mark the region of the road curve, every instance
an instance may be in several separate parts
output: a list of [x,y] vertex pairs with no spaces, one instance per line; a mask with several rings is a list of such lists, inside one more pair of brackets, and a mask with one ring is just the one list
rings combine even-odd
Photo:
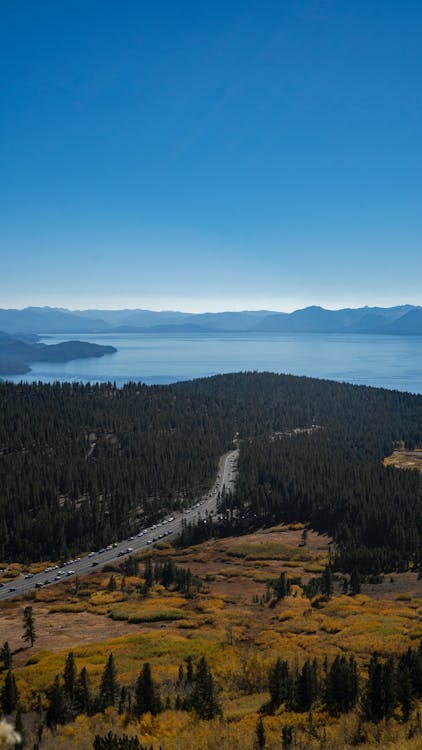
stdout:
[[207,494],[202,496],[189,508],[182,512],[175,513],[151,527],[140,529],[138,535],[126,540],[114,543],[112,547],[101,552],[97,551],[68,562],[64,565],[48,569],[29,578],[23,576],[5,583],[0,589],[0,601],[10,600],[42,587],[56,584],[68,579],[77,576],[100,570],[104,565],[122,560],[129,555],[143,551],[162,539],[170,539],[175,537],[181,530],[183,520],[191,521],[215,512],[217,503],[218,494],[224,489],[229,492],[233,490],[235,483],[237,470],[238,448],[223,455],[220,459],[218,473],[213,485]]

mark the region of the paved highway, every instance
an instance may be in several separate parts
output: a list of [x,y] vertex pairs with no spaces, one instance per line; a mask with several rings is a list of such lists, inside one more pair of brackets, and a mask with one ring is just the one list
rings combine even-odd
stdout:
[[215,512],[218,495],[224,488],[229,492],[233,490],[237,471],[238,450],[233,450],[220,458],[218,473],[213,486],[207,494],[203,496],[189,508],[182,512],[171,515],[151,527],[140,529],[137,535],[126,540],[118,542],[112,542],[103,550],[93,551],[83,557],[68,561],[65,565],[48,568],[43,572],[29,577],[21,576],[4,584],[0,589],[0,601],[16,598],[32,590],[56,584],[79,575],[100,570],[106,564],[122,560],[127,556],[144,550],[152,546],[161,539],[170,539],[180,533],[183,519],[193,521]]

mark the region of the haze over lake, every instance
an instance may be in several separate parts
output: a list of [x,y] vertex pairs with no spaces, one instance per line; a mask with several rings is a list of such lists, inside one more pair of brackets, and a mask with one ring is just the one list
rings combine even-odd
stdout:
[[51,335],[42,339],[43,343],[55,343],[75,339],[116,346],[117,353],[97,359],[85,359],[64,363],[33,363],[29,374],[7,377],[13,381],[71,381],[94,382],[115,381],[119,386],[129,381],[140,381],[150,384],[166,384],[178,381],[236,371],[252,370],[303,375],[418,393],[422,393],[422,336],[398,336],[355,334],[264,334],[260,333],[156,334],[138,334],[129,334]]

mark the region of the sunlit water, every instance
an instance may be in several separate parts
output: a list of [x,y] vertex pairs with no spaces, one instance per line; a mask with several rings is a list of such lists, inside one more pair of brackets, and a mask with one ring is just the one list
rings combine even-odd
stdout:
[[29,375],[7,378],[17,383],[21,380],[50,382],[55,381],[114,381],[119,386],[128,381],[142,381],[148,384],[163,384],[222,373],[250,370],[297,374],[418,393],[422,393],[422,336],[384,336],[356,334],[264,334],[244,333],[228,334],[211,333],[207,334],[134,334],[52,335],[42,340],[49,344],[72,339],[77,339],[116,346],[117,353],[99,358],[82,359],[66,363],[33,363]]

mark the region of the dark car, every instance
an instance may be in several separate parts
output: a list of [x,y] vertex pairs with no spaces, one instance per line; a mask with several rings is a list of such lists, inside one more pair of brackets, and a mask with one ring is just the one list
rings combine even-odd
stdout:
[[91,567],[93,567],[98,566],[98,562],[94,561],[93,563],[92,561]]
[[16,592],[17,588],[16,590],[16,587],[9,587],[9,592]]

